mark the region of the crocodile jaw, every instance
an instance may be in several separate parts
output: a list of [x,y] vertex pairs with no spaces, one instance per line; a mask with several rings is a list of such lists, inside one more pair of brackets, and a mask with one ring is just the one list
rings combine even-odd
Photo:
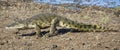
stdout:
[[18,25],[13,25],[15,26],[10,25],[4,28],[7,29],[12,29],[23,28],[26,26],[22,24]]
[[19,26],[21,27],[5,27],[5,29],[12,29],[23,28],[23,26]]

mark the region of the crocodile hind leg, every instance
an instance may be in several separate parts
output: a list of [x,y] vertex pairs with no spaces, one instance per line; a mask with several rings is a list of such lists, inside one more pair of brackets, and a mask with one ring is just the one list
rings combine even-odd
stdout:
[[53,36],[57,34],[57,30],[56,32],[57,28],[56,28],[59,23],[59,19],[57,17],[55,18],[51,21],[50,32],[49,33],[45,35],[45,37],[49,37]]

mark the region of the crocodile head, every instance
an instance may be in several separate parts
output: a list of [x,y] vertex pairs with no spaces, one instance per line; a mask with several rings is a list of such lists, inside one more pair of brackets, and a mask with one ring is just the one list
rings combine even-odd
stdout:
[[26,26],[25,23],[15,22],[11,24],[6,26],[5,28],[8,29],[13,29],[18,28],[22,28]]
[[19,22],[15,22],[5,27],[7,29],[16,29],[29,28],[35,28],[36,25],[31,22],[32,23],[29,22],[21,21]]

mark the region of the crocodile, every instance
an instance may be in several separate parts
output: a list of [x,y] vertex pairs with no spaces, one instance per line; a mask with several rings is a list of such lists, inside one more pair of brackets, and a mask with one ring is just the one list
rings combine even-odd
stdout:
[[50,28],[49,33],[45,34],[46,37],[50,37],[56,35],[57,33],[56,32],[57,28],[55,27],[59,26],[64,27],[71,29],[75,29],[81,31],[91,31],[95,32],[100,31],[101,32],[109,30],[113,30],[112,29],[104,27],[97,25],[88,24],[80,23],[74,21],[69,19],[53,13],[41,13],[36,15],[35,15],[30,18],[28,18],[25,20],[15,22],[5,27],[7,29],[11,29],[15,28],[20,29],[33,28],[35,31],[37,36],[39,37],[43,36],[41,33],[41,29],[48,28],[49,27]]

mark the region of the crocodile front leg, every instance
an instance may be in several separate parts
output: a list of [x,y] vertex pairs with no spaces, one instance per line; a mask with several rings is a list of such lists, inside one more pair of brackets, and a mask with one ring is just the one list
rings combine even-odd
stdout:
[[49,33],[45,35],[45,37],[49,37],[53,36],[57,34],[57,30],[56,32],[57,28],[56,28],[59,23],[59,19],[57,17],[55,18],[51,21],[50,32]]
[[40,26],[36,24],[35,30],[37,38],[38,37],[42,37],[41,30]]

